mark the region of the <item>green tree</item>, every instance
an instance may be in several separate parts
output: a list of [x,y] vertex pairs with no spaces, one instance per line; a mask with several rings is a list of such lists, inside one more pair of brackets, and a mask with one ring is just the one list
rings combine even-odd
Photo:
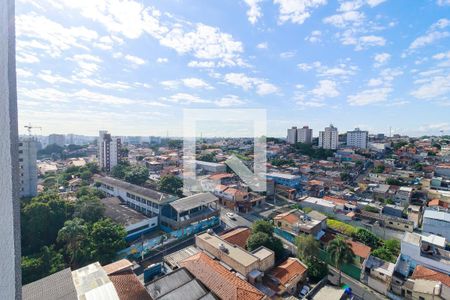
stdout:
[[316,256],[312,256],[310,257],[304,261],[308,268],[307,273],[308,273],[308,277],[314,282],[318,282],[328,275],[328,267],[327,263],[321,260],[317,257]]
[[297,253],[299,259],[303,261],[306,261],[312,257],[315,257],[319,255],[320,247],[319,242],[311,235],[306,235],[302,234],[297,237],[295,243],[297,247],[298,252]]
[[183,187],[183,183],[181,179],[173,175],[166,175],[161,177],[159,182],[158,185],[159,190],[166,193],[173,194],[180,196],[182,195],[182,191],[181,188]]
[[252,226],[252,233],[264,232],[265,233],[270,236],[272,236],[274,231],[273,225],[268,221],[264,220],[258,220],[254,222]]
[[92,229],[91,235],[93,252],[93,257],[97,259],[102,264],[110,263],[114,260],[118,251],[122,249],[126,246],[125,238],[127,234],[125,228],[121,225],[114,223],[111,219],[105,218],[93,224]]
[[93,223],[103,218],[105,208],[103,204],[98,197],[87,195],[77,199],[75,205],[75,209],[74,216],[82,219],[89,223]]
[[336,237],[328,246],[327,251],[329,254],[337,269],[339,269],[339,287],[341,284],[342,273],[341,269],[343,264],[353,262],[355,256],[351,248],[345,240],[341,237]]
[[380,247],[382,248],[375,249],[372,253],[373,256],[377,257],[386,261],[392,262],[394,259],[393,255],[392,254],[389,250],[384,247]]
[[61,254],[56,251],[51,247],[44,246],[39,253],[29,256],[23,256],[21,261],[22,275],[22,284],[26,284],[44,277],[54,273],[61,270],[65,267],[63,258]]
[[126,171],[130,166],[128,162],[126,161],[122,161],[124,162],[121,162],[112,168],[111,172],[111,176],[112,176],[119,179],[124,179]]
[[89,241],[88,234],[88,228],[83,219],[75,218],[65,222],[64,227],[60,229],[58,233],[57,242],[63,244],[63,246],[65,253],[68,258],[68,262],[69,266],[75,268],[79,267],[82,263],[89,260],[89,252],[88,245]]
[[374,173],[383,173],[385,170],[385,166],[383,165],[380,165],[376,166],[373,170]]
[[132,166],[127,169],[125,173],[124,180],[130,183],[137,185],[141,185],[145,183],[148,180],[149,176],[149,172],[147,168],[143,166]]
[[346,172],[342,172],[341,174],[340,172],[340,177],[341,181],[347,181],[351,179],[351,175],[350,174]]
[[376,235],[371,232],[367,230],[362,228],[358,228],[355,234],[353,234],[353,237],[360,242],[372,248],[372,249],[376,249],[382,245],[382,240],[376,236]]
[[273,236],[271,236],[264,232],[259,232],[255,233],[252,233],[248,240],[247,241],[247,250],[252,251],[262,246],[263,246],[274,251],[276,258],[281,258],[284,254],[284,248],[282,243],[281,240]]

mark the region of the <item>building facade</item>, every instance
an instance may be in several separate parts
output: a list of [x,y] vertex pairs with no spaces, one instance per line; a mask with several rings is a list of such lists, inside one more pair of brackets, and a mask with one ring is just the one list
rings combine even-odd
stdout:
[[338,146],[338,129],[332,125],[328,126],[330,127],[326,127],[324,131],[320,131],[319,134],[319,141],[318,145],[320,148],[336,150]]
[[36,161],[37,157],[37,141],[30,137],[20,139],[19,144],[19,157],[20,179],[20,197],[33,197],[37,195],[37,174],[38,174]]
[[448,240],[450,240],[450,212],[447,210],[426,209],[423,218],[423,232],[425,232],[437,235],[444,237]]
[[62,147],[63,146],[65,145],[65,135],[61,134],[50,134],[48,138],[48,144],[50,145],[55,144]]
[[290,144],[295,144],[297,141],[297,127],[293,127],[287,130],[287,142]]
[[363,131],[358,128],[355,129],[355,130],[347,132],[347,146],[351,147],[356,148],[366,149],[368,146],[368,131]]
[[308,144],[311,144],[312,142],[313,130],[307,126],[303,126],[302,128],[297,129],[297,142]]
[[98,148],[98,157],[99,165],[100,169],[110,172],[114,166],[116,166],[120,160],[121,156],[121,138],[114,138],[106,131],[99,131]]

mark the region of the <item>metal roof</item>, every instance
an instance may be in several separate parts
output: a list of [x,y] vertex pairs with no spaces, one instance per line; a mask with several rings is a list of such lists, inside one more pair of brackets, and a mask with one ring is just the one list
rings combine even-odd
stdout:
[[424,218],[428,218],[442,221],[450,223],[450,213],[445,211],[441,211],[430,209],[426,209],[424,214]]
[[183,212],[194,208],[214,202],[218,201],[218,198],[211,193],[209,192],[205,192],[207,193],[201,193],[190,196],[173,201],[170,205],[171,206],[178,212]]
[[142,214],[130,208],[121,202],[119,198],[115,197],[105,198],[101,199],[101,201],[105,207],[105,216],[122,225],[126,227],[140,222],[144,220],[148,220],[149,218]]
[[76,291],[75,286],[72,279],[72,274],[70,268],[68,268],[63,270],[26,285],[22,286],[22,299],[24,300],[57,299],[62,300],[77,299],[77,295]]

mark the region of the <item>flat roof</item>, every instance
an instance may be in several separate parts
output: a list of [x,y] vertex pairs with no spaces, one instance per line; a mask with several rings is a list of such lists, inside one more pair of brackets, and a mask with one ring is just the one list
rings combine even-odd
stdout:
[[343,289],[329,285],[328,284],[324,286],[311,298],[314,300],[324,300],[337,299],[341,299],[341,298],[345,291]]
[[191,164],[194,163],[200,165],[208,166],[213,167],[226,167],[226,165],[221,163],[210,162],[197,160],[193,161],[191,160],[186,162]]
[[115,197],[105,198],[101,199],[101,201],[105,207],[105,216],[122,225],[126,227],[140,222],[149,218],[146,216],[130,208],[126,205],[121,202],[119,198]]
[[72,279],[72,273],[69,267],[63,270],[28,284],[24,285],[22,288],[22,299],[25,300],[55,299],[67,300],[72,299],[77,299],[77,294],[74,283]]
[[253,251],[252,254],[257,257],[261,260],[263,260],[270,256],[274,254],[275,253],[271,250],[263,246],[261,246]]
[[194,246],[189,246],[180,250],[165,256],[164,259],[169,265],[173,267],[178,266],[178,263],[191,256],[196,254],[200,252],[200,250]]
[[205,192],[207,193],[201,193],[190,196],[176,200],[170,203],[170,207],[171,206],[178,212],[183,212],[194,208],[214,202],[218,201],[218,198],[210,192]]
[[224,240],[221,239],[214,235],[208,233],[204,233],[197,236],[197,237],[220,251],[220,246],[223,245],[228,251],[228,253],[223,254],[228,256],[240,264],[244,266],[248,266],[258,261],[258,258],[243,249],[236,246],[230,244]]
[[147,188],[136,185],[114,178],[106,176],[105,177],[97,176],[94,179],[94,180],[108,185],[117,187],[128,191],[132,193],[143,197],[149,200],[156,201],[162,203],[169,202],[167,201],[172,201],[178,197],[171,195],[163,193]]
[[441,211],[430,209],[426,209],[423,217],[425,218],[429,218],[446,222],[450,223],[450,213],[445,211]]
[[301,178],[301,177],[302,176],[289,174],[276,172],[272,172],[270,173],[266,173],[266,176],[272,177],[276,177],[285,179],[290,180]]
[[331,202],[320,198],[312,197],[307,197],[307,198],[301,201],[301,202],[305,202],[313,204],[315,204],[332,208],[336,207],[336,205]]

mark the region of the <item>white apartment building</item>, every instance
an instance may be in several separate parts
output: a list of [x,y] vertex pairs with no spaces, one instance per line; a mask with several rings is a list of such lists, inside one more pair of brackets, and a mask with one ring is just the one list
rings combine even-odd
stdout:
[[325,149],[333,149],[333,150],[337,149],[338,145],[338,129],[332,125],[328,126],[330,127],[326,127],[324,131],[320,131],[319,134],[319,142],[318,146]]
[[355,130],[347,132],[347,146],[353,147],[356,148],[366,149],[368,146],[368,131],[363,131],[358,128],[355,129]]
[[287,129],[287,142],[290,144],[295,144],[297,141],[297,127],[292,127],[291,129]]
[[37,155],[37,141],[31,137],[23,138],[19,141],[19,157],[20,179],[20,197],[33,197],[37,195],[37,161],[36,163]]
[[50,134],[48,138],[48,144],[50,145],[55,144],[62,147],[65,145],[65,135],[61,134]]
[[120,159],[121,139],[112,137],[107,131],[99,131],[98,148],[98,153],[99,167],[105,171],[110,172],[113,167],[117,165]]
[[297,142],[308,144],[311,144],[312,142],[313,130],[311,129],[307,126],[303,126],[302,128],[297,129]]

